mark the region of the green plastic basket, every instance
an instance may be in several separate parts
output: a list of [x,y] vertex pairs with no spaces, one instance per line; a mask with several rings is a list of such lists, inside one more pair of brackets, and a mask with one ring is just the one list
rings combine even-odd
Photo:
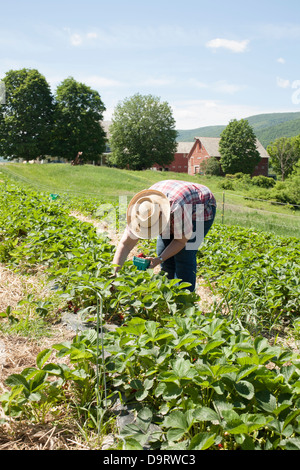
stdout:
[[148,268],[150,264],[150,260],[145,259],[133,256],[133,262],[136,267],[140,270],[146,270]]

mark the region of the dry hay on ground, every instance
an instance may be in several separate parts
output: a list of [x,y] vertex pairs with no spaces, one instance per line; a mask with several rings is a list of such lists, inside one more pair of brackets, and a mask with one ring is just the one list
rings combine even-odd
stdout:
[[[0,450],[47,450],[80,448],[74,437],[76,434],[69,423],[65,423],[61,426],[54,425],[51,419],[42,424],[36,424],[25,421],[18,422],[10,418],[5,417],[2,409],[0,407],[0,420],[4,418],[4,423],[0,425]],[[44,338],[38,342],[35,340],[24,338],[18,335],[4,335],[0,336],[0,395],[8,390],[5,384],[6,378],[12,374],[16,374],[21,373],[26,367],[36,367],[36,358],[39,352],[46,348],[50,348],[53,344],[70,339],[74,336],[74,332],[64,329],[60,326],[54,326],[52,330],[51,336]]]
[[17,306],[18,302],[19,302],[29,295],[38,292],[40,297],[43,298],[47,296],[49,289],[42,280],[43,272],[42,268],[34,275],[21,275],[16,273],[4,266],[0,264],[0,312],[5,312],[9,305],[14,310]]

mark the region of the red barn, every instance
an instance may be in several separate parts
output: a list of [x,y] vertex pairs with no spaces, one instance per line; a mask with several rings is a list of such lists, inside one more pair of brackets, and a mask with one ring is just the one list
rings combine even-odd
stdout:
[[[221,156],[219,149],[220,138],[204,137],[195,137],[194,142],[178,142],[177,151],[174,156],[174,160],[171,164],[164,167],[156,164],[153,167],[154,170],[159,170],[172,171],[181,173],[184,172],[193,175],[199,173],[201,164],[208,158],[213,157],[220,160]],[[269,156],[267,152],[260,142],[257,139],[257,148],[261,156],[261,160],[255,168],[252,176],[257,176],[259,175],[268,176],[269,166]]]
[[159,170],[170,171],[182,173],[188,173],[188,157],[194,145],[194,142],[179,142],[177,146],[177,150],[174,156],[174,159],[172,163],[163,167],[160,165],[155,164],[152,169]]
[[[219,146],[220,138],[202,137],[195,137],[195,141],[193,146],[188,156],[189,163],[188,168],[188,173],[193,175],[200,172],[200,164],[208,158],[214,157],[220,161],[221,155],[219,151]],[[256,143],[257,149],[261,156],[261,160],[255,168],[252,176],[257,176],[259,175],[268,176],[269,164],[269,156],[267,152],[260,142],[257,139]]]

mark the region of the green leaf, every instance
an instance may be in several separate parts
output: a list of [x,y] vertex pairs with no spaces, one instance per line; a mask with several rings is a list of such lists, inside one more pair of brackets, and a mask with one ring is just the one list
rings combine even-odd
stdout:
[[143,450],[143,448],[141,444],[133,438],[125,438],[125,450]]
[[49,363],[43,367],[43,370],[50,374],[51,375],[58,376],[63,375],[63,371],[61,366],[57,364],[51,363]]
[[233,421],[225,427],[226,431],[232,434],[247,434],[248,432],[248,426],[240,420],[236,420],[238,421]]
[[204,432],[203,433],[199,433],[197,434],[193,437],[189,446],[189,450],[205,450],[212,446],[215,442],[215,434]]
[[271,412],[271,413],[275,411],[277,404],[276,399],[268,390],[264,390],[257,393],[256,393],[255,397],[257,401],[260,408],[267,412]]
[[120,331],[121,330],[128,334],[129,333],[134,335],[135,336],[140,336],[144,333],[146,329],[145,325],[146,321],[140,318],[133,318],[133,319],[129,321],[127,325],[125,326],[120,327]]
[[208,353],[210,351],[217,348],[222,344],[224,343],[224,340],[216,340],[208,342],[202,352],[202,355],[204,355]]
[[50,356],[52,352],[51,349],[46,349],[42,351],[37,355],[36,361],[37,365],[40,369],[41,369]]
[[242,449],[245,450],[254,450],[255,448],[255,443],[251,436],[247,435],[246,435],[244,440],[241,445]]
[[145,390],[140,390],[135,393],[135,397],[137,400],[138,401],[142,401],[147,397],[149,393],[148,390],[144,389]]
[[151,389],[154,383],[154,379],[147,379],[149,378],[145,379],[144,384],[144,388],[147,390]]
[[240,381],[236,383],[235,382],[234,386],[238,394],[243,397],[249,400],[251,400],[253,397],[255,392],[254,387],[250,382],[244,381]]
[[236,380],[238,382],[243,379],[249,375],[257,369],[258,365],[245,364],[242,368],[241,368],[237,374]]
[[12,374],[7,378],[5,382],[8,386],[12,387],[17,386],[22,386],[28,390],[29,392],[30,388],[29,384],[25,378],[25,377],[20,374]]
[[170,442],[175,442],[182,438],[186,432],[185,429],[177,428],[173,428],[175,429],[169,429],[167,432],[167,440]]
[[200,407],[202,408],[197,408],[194,412],[194,416],[195,420],[200,421],[208,421],[210,422],[215,421],[219,421],[219,417],[217,413],[213,410],[211,408],[205,407]]
[[189,360],[184,360],[183,358],[179,358],[172,363],[172,368],[177,378],[181,379],[184,378],[191,378],[196,373],[192,370],[192,366]]
[[39,402],[41,399],[41,394],[37,392],[35,392],[31,393],[28,397],[28,400],[34,402]]
[[290,437],[292,438],[285,439],[281,441],[280,441],[279,445],[285,449],[288,450],[300,450],[300,438],[298,437]]
[[165,387],[163,393],[163,397],[165,400],[169,400],[174,399],[180,396],[182,392],[182,388],[178,386],[174,383],[170,382],[166,383],[165,382]]
[[141,429],[145,434],[148,430],[149,426],[150,426],[153,414],[151,410],[150,409],[146,407],[147,408],[144,408],[140,411],[139,412],[136,419],[136,424],[140,430]]
[[165,417],[163,424],[166,427],[179,428],[185,430],[188,428],[188,425],[186,417],[184,413],[180,411],[173,411],[169,415]]
[[159,325],[157,322],[152,321],[148,321],[145,323],[145,327],[150,337],[154,339],[156,334],[157,329]]
[[30,391],[33,392],[41,387],[45,381],[47,377],[47,373],[44,371],[42,370],[38,372],[30,383]]
[[283,427],[283,430],[287,427],[289,423],[295,419],[300,413],[300,409],[293,411],[285,418],[285,419]]
[[135,379],[129,382],[131,383],[129,384],[132,389],[140,390],[143,389],[143,385],[141,381],[139,379]]

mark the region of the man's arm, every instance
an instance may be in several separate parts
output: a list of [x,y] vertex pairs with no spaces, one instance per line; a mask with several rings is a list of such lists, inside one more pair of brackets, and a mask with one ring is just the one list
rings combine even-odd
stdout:
[[185,247],[188,240],[188,239],[184,237],[181,239],[173,239],[172,241],[165,249],[161,254],[160,257],[150,258],[146,258],[150,260],[150,264],[149,268],[153,269],[154,268],[162,262],[160,258],[164,261],[174,256],[178,253]]
[[130,229],[126,228],[120,241],[118,245],[114,256],[113,263],[115,265],[115,273],[119,271],[123,265],[126,260],[128,255],[137,243],[139,239],[132,234],[129,230]]

